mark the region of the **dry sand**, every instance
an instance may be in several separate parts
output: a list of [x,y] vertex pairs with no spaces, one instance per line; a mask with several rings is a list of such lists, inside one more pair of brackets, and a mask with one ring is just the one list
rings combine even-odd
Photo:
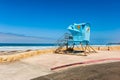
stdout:
[[8,55],[19,54],[20,53],[32,51],[33,50],[12,50],[10,51],[0,51],[0,56],[4,55]]
[[[120,52],[119,50],[116,50],[112,51],[98,51],[98,53],[92,53],[87,56],[79,56],[73,55],[57,54],[53,54],[51,53],[38,55],[36,56],[24,59],[22,59],[19,61],[14,62],[10,63],[1,63],[0,66],[0,80],[28,80],[36,78],[40,76],[46,75],[49,74],[56,72],[62,71],[68,69],[75,67],[76,67],[76,66],[64,68],[59,70],[51,71],[50,69],[54,67],[66,64],[69,64],[83,61],[94,60],[109,58],[120,58]],[[115,62],[111,60],[109,61],[104,61],[105,64],[106,63],[111,62]],[[101,62],[99,63],[96,64],[104,63],[103,62]],[[84,65],[79,65],[82,66],[86,66]],[[90,65],[89,63],[88,65]]]

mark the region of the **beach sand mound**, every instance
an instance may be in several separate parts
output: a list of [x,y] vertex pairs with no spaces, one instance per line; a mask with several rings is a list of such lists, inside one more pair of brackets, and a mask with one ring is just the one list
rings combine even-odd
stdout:
[[120,62],[114,62],[110,63],[99,64],[84,66],[71,68],[66,70],[57,72],[52,74],[40,77],[33,79],[31,80],[120,80]]

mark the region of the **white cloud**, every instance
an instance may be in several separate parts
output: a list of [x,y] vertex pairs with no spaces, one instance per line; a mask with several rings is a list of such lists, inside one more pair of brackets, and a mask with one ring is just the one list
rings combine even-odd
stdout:
[[55,41],[55,40],[50,38],[44,37],[45,38],[41,37],[37,37],[27,36],[14,34],[8,33],[0,33],[0,43],[54,43]]

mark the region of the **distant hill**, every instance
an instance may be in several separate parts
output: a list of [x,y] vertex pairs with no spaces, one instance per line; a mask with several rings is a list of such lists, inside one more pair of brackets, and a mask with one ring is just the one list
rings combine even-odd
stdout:
[[120,45],[120,43],[109,43],[106,45]]
[[11,33],[4,33],[0,32],[0,43],[53,43],[57,40],[51,38],[45,37],[39,37],[29,36],[17,34]]

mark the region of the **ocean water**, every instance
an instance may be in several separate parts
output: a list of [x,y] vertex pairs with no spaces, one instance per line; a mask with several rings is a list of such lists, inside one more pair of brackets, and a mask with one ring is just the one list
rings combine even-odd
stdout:
[[36,44],[30,43],[32,44],[19,43],[0,43],[0,51],[7,51],[20,50],[35,50],[42,49],[55,48],[56,45],[54,44],[46,44],[44,43],[40,44]]
[[[21,50],[39,50],[37,49],[41,50],[39,49],[45,49],[56,48],[59,47],[55,44],[46,44],[44,43],[40,44],[36,44],[30,43],[32,44],[18,43],[0,43],[0,51],[8,51]],[[104,47],[105,46],[120,46],[120,45],[90,45],[93,46],[99,47],[102,46]],[[79,46],[79,45],[78,44],[78,46]]]

